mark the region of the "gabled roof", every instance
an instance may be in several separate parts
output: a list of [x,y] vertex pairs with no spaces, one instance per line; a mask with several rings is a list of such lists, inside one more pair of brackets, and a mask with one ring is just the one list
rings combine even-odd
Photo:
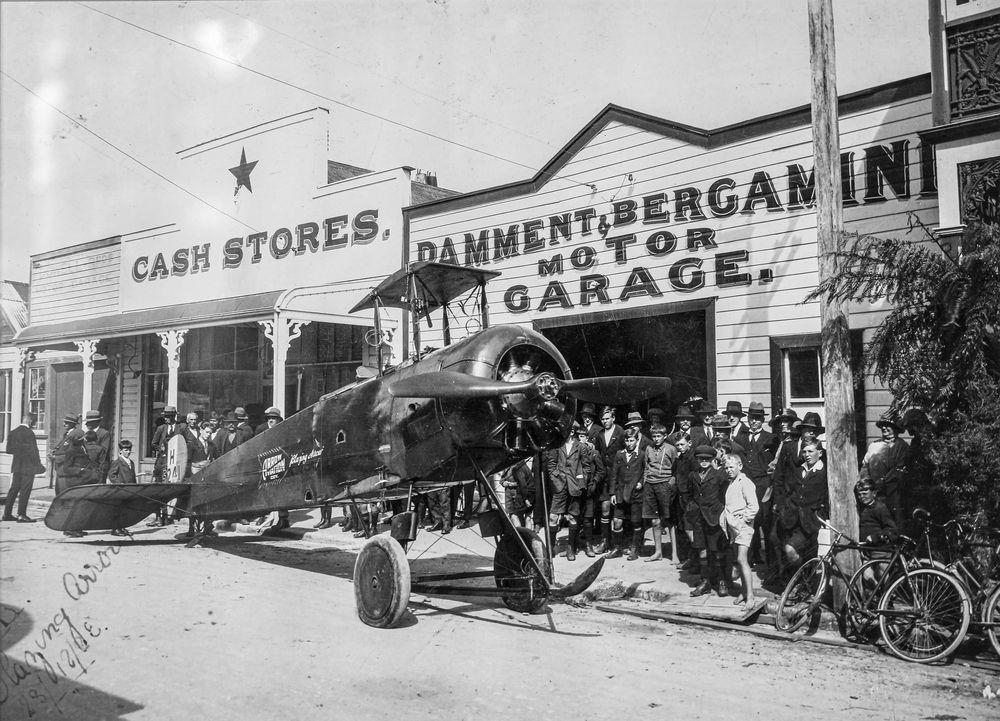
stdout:
[[[806,105],[711,130],[686,125],[613,104],[609,104],[588,123],[547,163],[530,179],[427,202],[419,206],[415,203],[404,210],[409,217],[420,217],[456,209],[495,202],[504,199],[537,192],[611,122],[619,122],[710,150],[744,140],[811,124],[811,107]],[[931,93],[931,74],[924,74],[841,96],[839,100],[839,114],[845,115]]]

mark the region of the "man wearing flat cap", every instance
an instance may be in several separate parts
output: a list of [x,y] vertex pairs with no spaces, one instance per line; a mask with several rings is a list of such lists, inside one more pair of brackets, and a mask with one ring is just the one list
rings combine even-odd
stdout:
[[896,523],[897,528],[902,528],[905,516],[904,489],[902,485],[904,474],[909,457],[909,445],[898,436],[903,430],[901,424],[888,416],[884,416],[874,424],[881,430],[881,438],[872,442],[866,452],[860,468],[859,480],[868,480],[873,484],[878,494],[883,497]]

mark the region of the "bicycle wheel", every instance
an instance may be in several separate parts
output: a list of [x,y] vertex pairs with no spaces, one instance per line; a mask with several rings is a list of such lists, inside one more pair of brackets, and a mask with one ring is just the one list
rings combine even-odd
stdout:
[[775,610],[775,625],[778,630],[791,633],[797,630],[811,620],[818,609],[820,598],[825,587],[827,567],[821,558],[813,558],[804,563],[796,572],[785,587]]
[[861,565],[849,581],[849,589],[844,614],[848,624],[847,633],[848,637],[864,642],[871,642],[877,632],[879,616],[877,610],[881,597],[895,577],[900,575],[901,571],[898,564],[891,564],[891,558],[881,558],[867,561]]
[[984,605],[983,610],[983,620],[985,623],[986,632],[995,653],[1000,654],[1000,584],[991,593]]
[[935,569],[921,568],[910,572],[894,581],[880,601],[878,610],[880,634],[895,655],[905,660],[923,663],[936,661],[951,654],[964,639],[971,620],[971,601],[962,584],[953,576]]

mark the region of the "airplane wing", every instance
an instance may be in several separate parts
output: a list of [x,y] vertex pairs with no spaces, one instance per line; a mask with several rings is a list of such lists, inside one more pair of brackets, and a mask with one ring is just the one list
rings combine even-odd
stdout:
[[158,484],[102,484],[84,485],[70,488],[54,498],[44,519],[46,526],[53,530],[62,531],[102,530],[129,527],[161,508],[164,504],[190,491],[192,485],[178,483]]

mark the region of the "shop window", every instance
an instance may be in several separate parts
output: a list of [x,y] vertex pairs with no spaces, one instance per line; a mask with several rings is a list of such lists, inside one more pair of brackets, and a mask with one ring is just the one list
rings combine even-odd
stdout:
[[47,388],[46,367],[36,367],[34,368],[29,368],[28,389],[28,411],[34,413],[37,418],[37,427],[42,428],[46,427],[46,402]]
[[11,370],[0,370],[0,442],[6,442],[8,432],[10,431],[12,424]]
[[303,326],[301,335],[291,342],[286,360],[286,402],[290,412],[295,412],[317,401],[322,395],[355,382],[357,368],[363,364],[365,356],[365,334],[369,327],[316,322]]

